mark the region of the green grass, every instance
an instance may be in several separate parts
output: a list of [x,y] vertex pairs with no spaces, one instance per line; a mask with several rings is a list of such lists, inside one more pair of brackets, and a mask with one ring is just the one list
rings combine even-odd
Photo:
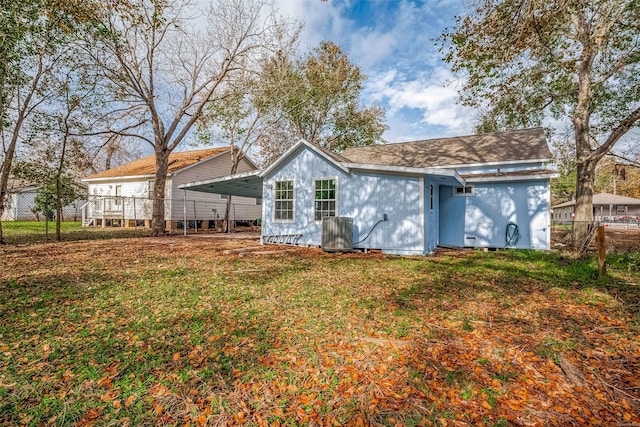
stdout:
[[[531,410],[575,424],[582,413],[557,414],[553,406],[587,408],[593,395],[602,391],[607,400],[597,413],[604,425],[624,418],[626,410],[620,397],[611,397],[595,375],[617,365],[617,373],[606,381],[633,396],[640,385],[634,374],[623,375],[640,348],[636,337],[640,334],[637,253],[610,257],[608,277],[597,278],[597,261],[554,252],[516,251],[448,253],[428,258],[405,258],[368,255],[328,255],[314,251],[257,257],[221,256],[222,244],[212,239],[127,240],[5,248],[0,255],[6,267],[0,270],[0,425],[67,425],[96,423],[100,425],[209,425],[229,423],[306,425],[315,420],[324,422],[420,425],[439,425],[450,418],[475,425],[504,425],[517,419],[535,421]],[[573,393],[557,364],[561,354],[581,367],[593,393]]]
[[[8,244],[36,243],[56,240],[56,222],[34,221],[2,221],[3,236]],[[80,221],[63,221],[60,228],[62,241],[89,240],[125,237],[131,236],[136,237],[147,235],[149,231],[139,228],[135,228],[128,229],[116,227],[109,227],[105,228],[97,227],[83,227]]]

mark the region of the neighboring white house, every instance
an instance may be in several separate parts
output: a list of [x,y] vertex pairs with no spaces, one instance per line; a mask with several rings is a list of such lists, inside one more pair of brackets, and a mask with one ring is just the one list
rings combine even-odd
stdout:
[[[592,201],[594,219],[598,221],[611,222],[630,220],[637,220],[640,216],[640,199],[624,196],[605,193],[594,194]],[[554,221],[561,221],[568,222],[572,221],[576,202],[574,200],[563,203],[553,206],[553,213],[552,217]]]
[[[151,155],[82,179],[88,186],[89,200],[83,213],[83,223],[88,226],[122,225],[127,227],[138,225],[150,226],[155,180],[155,156]],[[182,191],[177,188],[182,184],[206,178],[228,175],[231,167],[231,153],[228,147],[171,153],[169,157],[169,164],[165,195],[165,218],[168,229],[175,228],[185,220],[185,212],[187,221],[197,221],[199,228],[214,227],[213,222],[224,219],[228,196],[219,194],[207,194],[200,192]],[[255,198],[233,197],[231,202],[230,221],[256,221],[261,215],[261,201]],[[238,172],[245,172],[255,170],[256,166],[246,158],[239,163]]]
[[[35,199],[39,187],[35,186],[22,186],[24,187],[14,188],[9,190],[4,203],[5,207],[1,220],[4,221],[31,221],[44,220],[44,215],[36,210],[35,203]],[[72,203],[62,208],[62,221],[79,221],[81,217],[81,207],[86,201],[78,199]]]
[[180,187],[196,191],[263,197],[262,226],[263,243],[288,243],[319,246],[343,242],[345,248],[378,249],[391,254],[428,254],[438,246],[500,248],[506,247],[548,249],[550,245],[550,178],[558,175],[545,167],[551,156],[542,128],[517,131],[352,148],[339,155],[301,140],[265,170],[186,184]]

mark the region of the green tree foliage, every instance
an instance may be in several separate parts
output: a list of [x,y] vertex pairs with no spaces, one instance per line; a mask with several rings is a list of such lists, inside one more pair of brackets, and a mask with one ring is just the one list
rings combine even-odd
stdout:
[[102,12],[98,46],[94,56],[101,70],[113,84],[113,96],[127,114],[123,115],[123,121],[129,121],[120,135],[135,137],[149,144],[154,151],[156,163],[152,224],[152,233],[157,236],[165,231],[165,191],[170,154],[181,144],[204,113],[207,105],[223,97],[226,85],[236,73],[251,69],[260,57],[268,56],[288,26],[275,15],[267,0],[218,0],[211,3],[206,26],[201,32],[190,20],[192,3],[187,0],[174,1],[134,0],[124,4],[114,0]]
[[263,70],[265,77],[264,91],[274,93],[274,87],[278,88],[276,97],[267,97],[272,103],[273,114],[284,119],[273,137],[266,136],[259,143],[268,163],[272,161],[300,138],[336,152],[340,152],[351,146],[371,145],[384,142],[381,136],[386,129],[384,109],[377,104],[367,107],[359,103],[362,84],[367,77],[361,73],[360,68],[351,63],[347,55],[334,43],[325,41],[306,55],[299,58],[281,57],[274,58]]
[[62,177],[59,183],[54,179],[47,182],[42,186],[38,188],[34,201],[35,207],[37,211],[43,214],[48,221],[52,221],[55,219],[58,221],[63,219],[59,215],[55,216],[59,205],[63,207],[70,205],[77,199],[86,195],[82,188],[73,183],[70,177]]
[[571,120],[576,171],[576,219],[581,221],[592,220],[591,205],[597,164],[630,129],[637,126],[640,118],[640,3],[635,0],[480,0],[468,15],[457,18],[456,25],[441,37],[441,48],[454,71],[466,77],[466,83],[459,95],[465,104],[487,109],[479,128],[485,131],[541,124],[546,116]]
[[[0,174],[0,217],[4,209],[4,203],[14,159],[19,143],[30,139],[32,135],[31,131],[24,131],[27,123],[36,110],[50,97],[52,88],[51,79],[55,72],[55,68],[64,60],[67,53],[65,46],[77,39],[77,33],[91,22],[91,14],[97,4],[93,1],[57,0],[36,0],[22,1],[0,0],[0,140],[2,144]],[[2,225],[0,221],[0,243],[4,243],[2,232]]]

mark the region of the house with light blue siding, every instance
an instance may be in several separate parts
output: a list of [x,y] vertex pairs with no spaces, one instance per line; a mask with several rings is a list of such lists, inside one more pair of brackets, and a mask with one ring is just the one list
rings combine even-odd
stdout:
[[556,173],[545,167],[551,156],[542,128],[352,148],[339,155],[305,141],[300,141],[264,170],[181,185],[181,189],[262,198],[262,242],[321,246],[329,218],[348,218],[352,248],[365,250],[374,249],[390,254],[411,255],[429,254],[439,246],[482,248],[521,248],[548,249],[550,244],[550,180]]

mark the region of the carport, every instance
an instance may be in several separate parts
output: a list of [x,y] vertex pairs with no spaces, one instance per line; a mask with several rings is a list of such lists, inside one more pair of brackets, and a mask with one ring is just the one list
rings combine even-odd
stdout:
[[177,188],[184,190],[195,191],[235,196],[240,196],[252,198],[262,198],[263,190],[263,178],[260,170],[253,171],[229,176],[225,176],[203,181],[198,181],[181,185]]
[[[185,219],[186,217],[186,204],[187,190],[208,193],[212,193],[231,196],[237,196],[261,199],[263,192],[263,177],[259,174],[263,171],[257,170],[228,176],[219,177],[208,180],[200,181],[179,185],[178,188],[184,190],[185,206]],[[187,235],[186,221],[184,222],[184,235]]]

